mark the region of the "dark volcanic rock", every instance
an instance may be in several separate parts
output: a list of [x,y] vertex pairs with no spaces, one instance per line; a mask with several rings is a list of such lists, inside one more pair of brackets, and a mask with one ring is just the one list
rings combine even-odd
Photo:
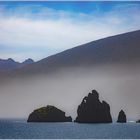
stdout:
[[82,102],[78,107],[77,113],[78,115],[75,121],[75,122],[84,123],[110,123],[112,122],[112,118],[110,112],[110,108],[109,104],[104,101],[100,102],[99,97],[99,95],[97,91],[96,90],[92,90],[92,93],[89,93],[88,96],[84,97]]
[[47,107],[43,107],[35,110],[29,115],[27,122],[72,122],[72,118],[71,117],[67,117],[65,116],[65,112],[64,112],[53,106],[48,105]]
[[126,123],[126,121],[127,121],[125,112],[124,112],[122,109],[119,113],[117,122],[120,123]]
[[136,123],[140,123],[140,119],[136,121]]

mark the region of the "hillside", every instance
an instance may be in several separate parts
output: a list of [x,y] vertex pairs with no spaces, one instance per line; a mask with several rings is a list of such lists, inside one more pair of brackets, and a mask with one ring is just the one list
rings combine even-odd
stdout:
[[64,70],[65,68],[74,67],[91,67],[96,65],[109,64],[127,64],[140,62],[140,31],[133,31],[135,32],[131,32],[106,38],[95,41],[90,42],[62,52],[51,56],[41,60],[33,64],[17,70],[12,72],[12,73],[21,75],[24,74],[24,75],[29,74],[37,74],[55,72],[58,70]]

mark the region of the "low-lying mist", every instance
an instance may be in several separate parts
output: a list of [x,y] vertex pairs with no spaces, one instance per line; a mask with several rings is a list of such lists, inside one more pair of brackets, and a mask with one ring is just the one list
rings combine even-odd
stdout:
[[61,109],[66,112],[66,115],[71,115],[75,120],[78,105],[81,103],[83,97],[87,95],[92,89],[96,89],[99,93],[100,100],[105,100],[110,104],[112,117],[117,119],[118,113],[122,108],[125,111],[128,118],[128,120],[135,120],[140,119],[140,75],[140,66],[136,64],[126,65],[111,65],[107,64],[109,65],[99,66],[90,68],[68,68],[63,71],[58,71],[57,73],[53,74],[36,75],[32,77],[28,76],[29,77],[22,77],[13,79],[9,79],[6,83],[0,86],[0,118],[27,118],[29,114],[35,109],[44,106],[49,105],[53,105]]

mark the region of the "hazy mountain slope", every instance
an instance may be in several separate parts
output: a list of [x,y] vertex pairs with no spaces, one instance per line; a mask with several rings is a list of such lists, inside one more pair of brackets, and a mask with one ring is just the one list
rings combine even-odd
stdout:
[[0,59],[0,71],[11,70],[16,68],[21,64],[18,62],[16,62],[12,59],[10,58],[6,60],[4,59]]
[[131,32],[106,38],[91,42],[65,51],[52,56],[46,58],[29,66],[25,67],[14,72],[14,73],[25,74],[30,74],[37,73],[35,74],[46,73],[51,72],[70,67],[89,67],[97,65],[106,64],[113,64],[117,63],[120,64],[135,63],[140,62],[140,31],[133,31],[135,32]]
[[14,61],[14,60],[10,58],[8,59],[0,59],[0,71],[6,71],[13,70],[19,68],[20,68],[26,65],[31,64],[34,62],[32,59],[28,59],[21,63],[19,62]]

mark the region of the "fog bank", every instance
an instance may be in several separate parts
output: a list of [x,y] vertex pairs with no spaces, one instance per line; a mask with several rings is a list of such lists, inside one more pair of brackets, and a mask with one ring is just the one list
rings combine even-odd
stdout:
[[69,68],[64,71],[59,71],[55,74],[45,75],[37,75],[33,77],[21,77],[17,79],[13,79],[8,81],[4,84],[0,86],[0,118],[27,118],[30,112],[39,107],[50,105],[54,105],[59,108],[65,111],[67,115],[71,115],[75,120],[76,115],[76,111],[78,106],[81,102],[83,97],[87,95],[92,89],[96,89],[99,93],[100,99],[107,101],[110,105],[113,118],[117,117],[119,111],[122,109],[126,112],[127,117],[131,120],[134,119],[134,120],[139,119],[140,115],[140,109],[139,111],[140,104],[139,100],[140,98],[140,85],[139,87],[140,79],[140,73],[139,75],[140,68],[138,64],[132,65],[107,65],[89,68]]

